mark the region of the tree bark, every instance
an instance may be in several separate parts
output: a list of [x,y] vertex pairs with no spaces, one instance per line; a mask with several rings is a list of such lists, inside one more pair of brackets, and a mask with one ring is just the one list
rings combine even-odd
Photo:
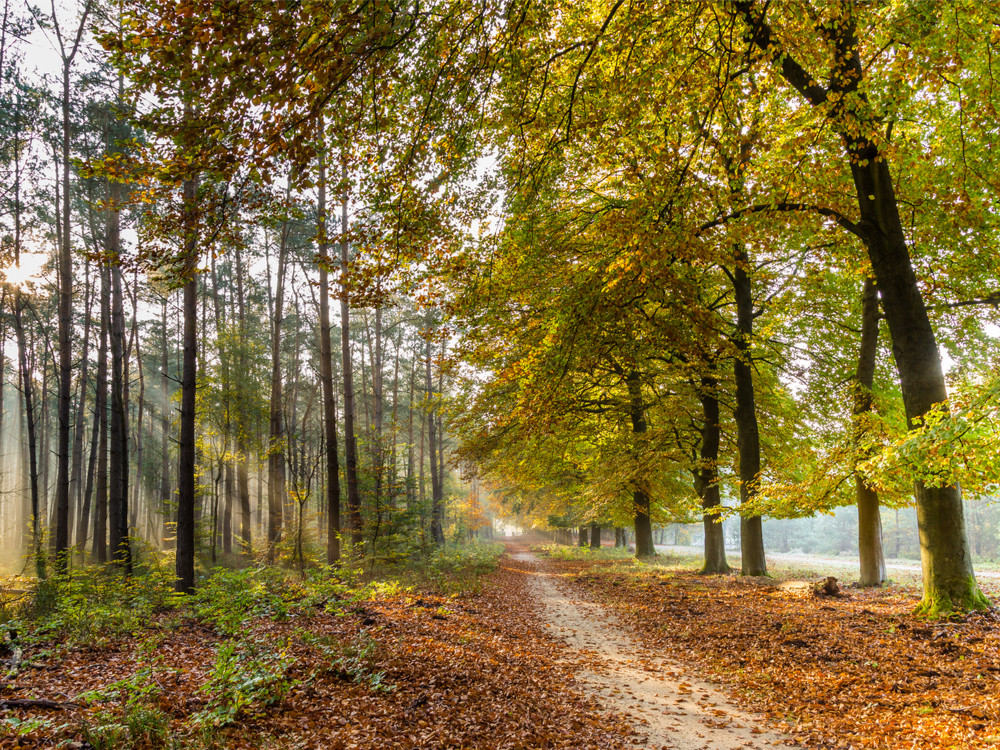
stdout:
[[161,391],[160,418],[161,436],[160,497],[162,520],[162,543],[168,538],[167,525],[172,515],[172,497],[169,462],[170,422],[170,395],[171,391],[169,375],[168,323],[168,296],[163,299],[161,319],[162,328],[161,353]]
[[111,362],[111,407],[109,437],[110,441],[110,458],[108,480],[109,547],[112,560],[127,571],[131,572],[131,558],[128,537],[128,454],[127,417],[125,399],[125,333],[123,292],[119,259],[120,251],[120,212],[117,207],[120,197],[120,184],[111,183],[111,208],[109,212],[106,246],[106,253],[109,260],[111,281],[111,313],[110,340]]
[[593,549],[599,549],[601,546],[601,534],[602,530],[600,525],[592,524],[590,528],[590,547]]
[[284,285],[287,261],[287,244],[289,225],[285,221],[281,230],[275,288],[274,306],[272,314],[271,365],[271,384],[268,459],[268,543],[267,558],[271,563],[275,559],[276,547],[282,536],[284,505],[286,501],[285,446],[281,360],[281,342],[283,318]]
[[[637,486],[633,489],[633,507],[636,544],[636,557],[640,558],[655,555],[655,547],[653,542],[650,512],[650,499],[648,493],[644,488]],[[648,430],[645,415],[645,408],[642,398],[641,383],[638,371],[632,371],[627,375],[626,380],[628,388],[630,414],[633,431],[637,443],[641,440],[641,436]]]
[[[245,423],[245,413],[241,408],[237,413],[236,439],[237,451],[237,487],[241,516],[241,553],[248,556],[252,550],[252,519],[249,486],[249,451],[247,442],[250,426]],[[245,373],[247,368],[246,357],[246,324],[242,258],[238,243],[235,252],[240,355],[240,372]]]
[[70,412],[72,389],[72,303],[73,286],[70,221],[71,221],[69,180],[71,123],[70,118],[70,70],[73,56],[67,57],[64,50],[63,57],[62,128],[62,197],[61,231],[58,261],[59,290],[58,301],[59,374],[58,389],[58,414],[57,469],[55,512],[55,568],[61,572],[66,571],[69,540],[69,504]]
[[[737,350],[734,366],[736,389],[736,417],[739,464],[741,505],[747,505],[756,497],[761,465],[759,432],[757,418],[752,369],[753,306],[750,277],[748,273],[749,259],[744,249],[738,247],[731,279],[734,286],[737,311],[737,326],[733,342]],[[741,529],[742,575],[755,576],[767,575],[761,516],[741,513]]]
[[195,430],[198,357],[198,287],[197,264],[198,259],[196,206],[198,185],[196,177],[184,181],[185,241],[184,254],[183,321],[182,344],[183,356],[181,392],[180,428],[178,452],[178,494],[175,587],[178,592],[193,593],[195,587],[194,574],[195,541],[196,447]]
[[721,504],[717,472],[720,437],[720,410],[717,395],[718,383],[714,376],[706,375],[700,379],[699,398],[702,406],[703,420],[701,431],[700,464],[694,473],[695,490],[702,502],[704,535],[704,564],[701,574],[725,574],[732,571],[726,559],[722,518],[717,511]]
[[341,224],[343,236],[340,243],[341,283],[340,305],[341,309],[341,332],[344,402],[345,460],[345,470],[347,489],[347,503],[351,534],[351,541],[356,555],[362,553],[363,532],[357,471],[357,447],[355,417],[355,398],[353,380],[353,368],[350,341],[350,312],[349,295],[350,291],[347,279],[349,271],[348,212],[347,163],[345,158],[342,165],[342,178],[344,185],[341,206]]
[[431,480],[431,494],[432,498],[431,513],[431,537],[435,545],[443,545],[445,540],[443,530],[443,510],[441,482],[437,457],[437,441],[434,411],[434,396],[432,376],[432,349],[430,336],[428,336],[426,347],[426,378],[427,410],[429,445],[429,456]]
[[327,564],[336,565],[341,558],[340,539],[340,487],[336,408],[334,396],[328,267],[331,263],[327,234],[326,173],[325,149],[321,148],[319,161],[317,218],[319,239],[318,246],[320,321],[319,329],[320,369],[323,403],[325,446],[327,511]]
[[107,370],[108,342],[110,326],[110,268],[106,262],[101,267],[102,286],[101,305],[101,337],[99,349],[95,419],[99,420],[99,434],[95,504],[95,522],[93,548],[93,556],[98,563],[105,563],[108,559],[107,539],[108,503],[108,380]]
[[[87,263],[85,277],[85,298],[84,302],[85,316],[79,383],[80,383],[74,431],[70,485],[70,517],[67,522],[72,529],[73,506],[76,505],[78,518],[84,514],[81,482],[83,477],[83,444],[84,444],[90,345],[91,315],[91,292],[90,267]],[[82,549],[83,539],[78,533],[75,546]]]
[[[874,274],[890,334],[909,428],[915,428],[925,414],[939,404],[947,403],[947,392],[938,348],[910,257],[888,161],[877,144],[864,136],[870,129],[881,130],[881,123],[858,121],[861,109],[849,104],[856,99],[867,101],[861,85],[865,72],[860,58],[853,4],[841,5],[843,18],[828,31],[834,48],[829,90],[819,85],[794,58],[784,54],[765,19],[754,11],[750,0],[738,0],[733,7],[746,20],[750,42],[779,60],[781,76],[813,106],[829,109],[825,116],[841,138],[856,192],[860,219],[849,228],[864,242]],[[976,583],[966,532],[961,492],[957,486],[929,487],[919,480],[914,484],[923,576],[923,597],[918,611],[932,617],[958,609],[983,609],[991,605]]]
[[[864,435],[863,419],[872,409],[872,394],[878,345],[879,311],[877,286],[874,279],[868,278],[865,282],[862,298],[862,328],[854,393],[853,414],[855,425],[854,438],[856,461],[864,458],[861,445]],[[887,579],[884,557],[878,493],[868,485],[863,476],[856,471],[855,477],[859,524],[860,586],[881,586]]]

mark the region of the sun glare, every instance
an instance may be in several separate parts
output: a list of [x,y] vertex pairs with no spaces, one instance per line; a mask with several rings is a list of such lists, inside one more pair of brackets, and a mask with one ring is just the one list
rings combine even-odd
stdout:
[[42,278],[42,272],[48,256],[44,253],[21,253],[20,266],[12,264],[0,268],[0,273],[5,282],[15,286],[22,287],[30,283],[38,281]]

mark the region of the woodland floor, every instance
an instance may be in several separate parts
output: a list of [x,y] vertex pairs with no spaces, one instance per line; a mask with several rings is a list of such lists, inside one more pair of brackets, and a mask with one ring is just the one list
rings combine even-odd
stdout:
[[846,588],[840,597],[816,596],[812,582],[774,579],[746,579],[735,576],[702,576],[662,556],[655,563],[641,564],[629,559],[551,560],[548,566],[570,585],[575,597],[607,607],[649,649],[685,665],[687,674],[698,674],[726,690],[744,709],[768,716],[770,725],[807,748],[954,749],[1000,747],[1000,619],[995,611],[976,613],[952,621],[928,622],[911,615],[920,597],[919,587],[908,583],[874,590]]
[[[649,565],[603,553],[581,560],[516,544],[476,591],[446,596],[415,590],[390,592],[340,607],[293,607],[279,617],[260,615],[229,634],[194,614],[164,612],[143,633],[85,648],[67,641],[37,642],[24,652],[22,667],[0,683],[0,748],[142,748],[622,748],[640,746],[686,750],[779,747],[790,741],[806,748],[1000,748],[1000,623],[992,611],[955,622],[929,623],[910,616],[918,591],[905,585],[876,590],[846,590],[844,597],[818,597],[808,585],[697,575],[668,558]],[[199,733],[193,718],[219,708],[218,652],[238,642],[243,654],[266,648],[284,665],[279,700],[237,707],[231,724]],[[93,728],[135,721],[137,701],[145,701],[166,726],[134,729],[126,743]],[[49,701],[50,707],[19,707],[23,700]],[[108,691],[109,684],[125,680],[132,690]]]

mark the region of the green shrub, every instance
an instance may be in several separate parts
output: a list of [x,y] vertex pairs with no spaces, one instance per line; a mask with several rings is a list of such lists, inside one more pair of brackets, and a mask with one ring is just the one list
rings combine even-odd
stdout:
[[482,587],[482,577],[496,570],[498,562],[504,551],[503,544],[487,543],[435,549],[429,554],[424,563],[417,571],[421,586],[435,589],[445,594],[464,593],[478,593]]
[[293,582],[281,569],[261,567],[236,570],[217,568],[201,582],[192,598],[192,602],[195,613],[199,618],[215,627],[220,633],[231,635],[239,633],[245,623],[254,618],[267,617],[277,620],[285,619],[303,597],[305,592],[302,586]]
[[194,727],[209,729],[223,727],[233,723],[240,717],[280,703],[296,683],[287,674],[296,661],[284,651],[277,652],[257,641],[251,640],[241,641],[233,639],[217,646],[214,668],[201,690],[210,698],[206,708],[192,716],[191,722]]
[[174,575],[152,555],[146,562],[136,565],[134,575],[128,577],[116,567],[89,567],[74,569],[38,582],[32,606],[26,616],[37,624],[39,634],[63,635],[74,641],[89,643],[132,634],[148,626],[154,614],[174,605],[173,587]]
[[302,629],[296,631],[296,636],[300,641],[309,645],[319,652],[326,664],[325,671],[333,673],[344,679],[360,684],[366,684],[373,692],[392,692],[396,687],[385,681],[385,672],[376,669],[378,642],[366,633],[361,633],[355,640],[348,642],[339,641],[327,635],[318,635]]
[[545,555],[554,560],[583,560],[634,559],[634,553],[625,548],[619,548],[603,547],[599,549],[593,549],[588,546],[584,547],[548,544],[537,547],[532,547],[533,550]]

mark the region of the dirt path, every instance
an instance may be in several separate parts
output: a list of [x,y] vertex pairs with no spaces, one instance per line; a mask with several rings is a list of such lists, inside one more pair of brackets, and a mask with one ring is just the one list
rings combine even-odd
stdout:
[[760,719],[741,711],[714,687],[684,675],[684,668],[649,652],[616,622],[615,618],[600,605],[576,600],[557,584],[557,576],[549,571],[543,562],[522,547],[511,547],[511,558],[527,568],[530,589],[540,604],[541,614],[553,634],[567,641],[571,647],[581,652],[592,668],[580,675],[587,689],[607,708],[636,718],[636,730],[644,737],[643,746],[673,750],[731,750],[788,747],[785,740],[763,728]]

